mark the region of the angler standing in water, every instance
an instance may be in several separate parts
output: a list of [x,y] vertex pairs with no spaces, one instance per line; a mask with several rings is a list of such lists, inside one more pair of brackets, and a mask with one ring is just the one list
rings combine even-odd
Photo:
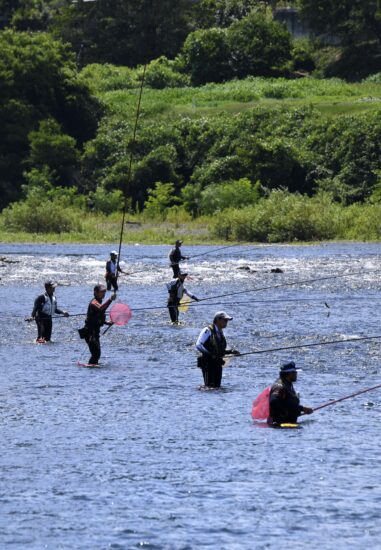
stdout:
[[188,292],[184,285],[184,281],[188,274],[186,273],[180,273],[177,279],[173,280],[167,284],[167,288],[169,295],[167,304],[169,312],[170,317],[173,324],[178,324],[179,308],[180,301],[184,294],[196,301],[200,300],[194,295]]
[[216,313],[212,324],[204,328],[201,332],[196,343],[196,349],[202,354],[198,358],[198,366],[202,371],[205,387],[218,388],[221,386],[222,372],[222,367],[225,362],[223,358],[226,354],[240,355],[239,351],[232,349],[228,350],[226,340],[223,331],[227,326],[228,321],[232,320],[232,317],[222,311]]
[[189,259],[189,257],[183,256],[180,249],[183,241],[179,240],[176,240],[175,245],[175,246],[171,251],[169,255],[170,266],[172,267],[173,271],[173,277],[176,278],[179,276],[180,272],[180,268],[179,263],[181,260],[185,260]]
[[122,270],[119,265],[119,261],[117,260],[118,256],[118,252],[114,250],[110,252],[110,259],[106,263],[106,272],[105,277],[107,285],[107,290],[111,290],[112,287],[115,293],[118,289],[118,285],[117,281],[118,277],[118,273],[122,273],[128,275],[128,273]]
[[296,382],[298,369],[296,369],[295,362],[291,361],[282,365],[280,369],[279,377],[271,387],[269,399],[270,413],[270,420],[275,424],[296,423],[298,418],[301,414],[311,414],[314,410],[308,407],[302,406],[293,386],[293,382]]
[[94,297],[89,304],[84,328],[79,330],[80,337],[85,339],[88,345],[91,355],[89,361],[89,365],[97,365],[101,355],[100,336],[100,330],[103,325],[111,325],[114,323],[106,321],[105,317],[107,308],[116,298],[115,292],[106,302],[102,303],[106,293],[106,287],[101,284],[94,286]]
[[52,327],[52,317],[55,313],[69,317],[69,312],[59,309],[57,305],[57,300],[54,294],[56,286],[51,280],[45,282],[45,293],[40,295],[36,298],[30,320],[35,320],[37,325],[38,334],[36,342],[42,343],[51,341]]

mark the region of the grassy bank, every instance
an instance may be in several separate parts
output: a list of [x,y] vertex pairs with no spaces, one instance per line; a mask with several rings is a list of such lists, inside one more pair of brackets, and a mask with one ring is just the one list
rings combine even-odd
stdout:
[[[123,242],[127,244],[170,244],[180,238],[191,244],[217,244],[227,242],[259,242],[263,243],[300,242],[313,242],[333,240],[374,241],[381,241],[381,203],[357,203],[346,207],[332,200],[330,193],[320,193],[311,198],[301,194],[278,190],[272,192],[269,197],[260,199],[256,204],[237,209],[228,209],[211,216],[203,216],[189,221],[189,217],[179,218],[175,224],[171,219],[149,220],[145,214],[127,216],[127,222],[125,226]],[[70,213],[75,220],[75,229],[58,233],[50,232],[27,232],[18,227],[11,228],[4,215],[0,216],[0,242],[111,243],[119,242],[122,213],[115,213],[109,216],[72,209]]]
[[[242,80],[235,80],[222,84],[209,84],[199,87],[169,88],[158,90],[145,87],[142,106],[142,115],[146,120],[160,118],[174,119],[185,116],[193,117],[208,116],[221,112],[238,113],[257,106],[270,107],[277,105],[286,105],[292,107],[312,106],[318,109],[322,114],[334,116],[344,114],[351,114],[374,110],[381,107],[381,85],[374,82],[348,83],[339,79],[323,79],[305,78],[296,80],[252,77]],[[122,77],[116,82],[100,78],[90,77],[91,73],[88,69],[87,80],[95,92],[108,107],[111,113],[117,114],[119,118],[130,119],[136,105],[138,89],[124,88]],[[118,68],[122,75],[124,70],[129,69]]]
[[[68,232],[55,233],[51,232],[43,233],[34,233],[18,230],[8,231],[4,225],[4,219],[0,215],[0,242],[7,243],[27,242],[32,243],[99,243],[110,244],[119,242],[121,226],[121,214],[108,216],[81,213],[80,229]],[[137,216],[128,216],[128,222],[125,226],[123,242],[127,244],[172,244],[177,238],[185,239],[188,244],[221,243],[225,240],[217,236],[212,236],[209,227],[212,221],[201,218],[190,222],[178,223],[145,221]]]

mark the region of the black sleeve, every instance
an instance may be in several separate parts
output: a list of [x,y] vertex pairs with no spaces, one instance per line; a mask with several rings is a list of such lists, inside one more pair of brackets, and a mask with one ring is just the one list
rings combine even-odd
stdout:
[[44,295],[39,295],[35,300],[33,309],[31,317],[35,317],[37,313],[40,313],[45,302],[45,298]]

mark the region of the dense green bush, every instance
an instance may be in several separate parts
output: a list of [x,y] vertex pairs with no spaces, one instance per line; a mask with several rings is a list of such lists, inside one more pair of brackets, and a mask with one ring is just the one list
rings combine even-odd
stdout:
[[40,169],[46,165],[53,177],[51,181],[60,186],[69,186],[75,183],[74,178],[75,172],[79,166],[79,153],[76,147],[76,142],[74,138],[66,134],[63,134],[60,126],[54,119],[49,119],[40,121],[38,130],[29,133],[30,153],[27,161],[27,165]]
[[[173,88],[186,86],[190,84],[190,80],[188,76],[177,71],[174,65],[174,62],[169,60],[164,56],[152,61],[147,65],[145,79],[145,84],[149,87],[156,89]],[[140,71],[140,80],[142,76],[142,71]]]
[[246,17],[232,24],[227,31],[230,50],[231,62],[234,74],[241,79],[247,75],[264,76],[278,75],[284,73],[286,64],[291,58],[291,36],[284,26],[261,15],[256,13],[251,13]]
[[[124,189],[128,168],[128,152],[134,150],[134,166],[131,184],[127,192],[134,206],[138,203],[141,208],[147,198],[147,190],[158,181],[174,183],[177,197],[186,186],[187,197],[183,198],[186,209],[193,215],[201,212],[201,192],[211,185],[247,178],[252,182],[259,181],[266,190],[282,188],[312,195],[320,189],[332,192],[336,200],[348,204],[369,199],[378,180],[377,171],[381,169],[381,118],[376,110],[362,114],[324,117],[313,107],[296,108],[271,106],[259,106],[232,116],[224,112],[202,117],[146,120],[142,122],[136,144],[131,143],[131,126],[114,118],[104,122],[96,139],[87,144],[83,164],[86,169],[86,180],[94,186],[103,185],[109,190]],[[303,93],[315,83],[298,81],[290,85],[289,93]],[[340,80],[325,84],[328,95],[340,87]],[[254,79],[251,85],[261,87],[261,93],[271,84]],[[344,85],[343,94],[352,94],[352,90]]]
[[154,188],[148,190],[148,198],[144,205],[144,213],[148,218],[165,220],[167,210],[171,207],[175,205],[178,200],[174,195],[174,183],[165,183],[157,182]]
[[329,194],[319,194],[311,198],[297,194],[291,194],[284,191],[273,191],[267,199],[261,199],[256,205],[242,209],[233,209],[222,213],[216,216],[213,226],[213,234],[220,238],[235,240],[266,242],[309,241],[322,240],[336,238],[347,239],[381,239],[381,205],[363,205],[357,204],[346,208],[334,202]]
[[231,208],[241,208],[256,203],[260,197],[260,182],[253,186],[248,178],[243,178],[237,181],[219,184],[213,184],[205,188],[201,194],[200,209],[202,214],[210,215]]
[[81,78],[93,91],[102,92],[113,90],[117,90],[132,89],[138,86],[137,75],[135,71],[127,67],[121,67],[109,64],[110,63],[100,64],[96,63],[87,65],[80,73]]
[[204,30],[198,30],[189,34],[182,49],[182,55],[185,70],[190,74],[192,85],[196,85],[204,84],[208,82],[222,82],[232,77],[233,73],[230,64],[231,53],[228,43],[227,31],[225,29],[211,28]]
[[[17,203],[12,204],[3,210],[3,223],[6,230],[13,231],[23,231],[31,233],[60,233],[80,230],[81,226],[80,220],[81,216],[80,212],[76,207],[75,189],[59,189],[53,190],[47,182],[47,186],[33,186],[29,187],[26,199]],[[78,202],[82,202],[80,198]]]
[[100,185],[95,192],[90,192],[89,197],[89,205],[91,209],[97,212],[101,212],[105,214],[110,214],[114,212],[122,211],[124,204],[124,200],[122,191],[116,190],[108,192]]
[[253,12],[242,19],[235,21],[228,29],[214,28],[198,30],[188,35],[181,52],[184,68],[190,75],[193,85],[199,85],[208,82],[222,82],[235,76],[242,78],[249,75],[260,76],[280,75],[286,73],[286,64],[291,58],[291,36],[285,27],[274,21],[270,20],[258,13]]

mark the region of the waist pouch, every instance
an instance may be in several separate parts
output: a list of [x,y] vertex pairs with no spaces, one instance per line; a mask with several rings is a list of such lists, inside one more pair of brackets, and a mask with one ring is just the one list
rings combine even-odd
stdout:
[[84,339],[89,336],[89,332],[87,327],[85,325],[85,327],[78,329],[78,333],[81,339]]

